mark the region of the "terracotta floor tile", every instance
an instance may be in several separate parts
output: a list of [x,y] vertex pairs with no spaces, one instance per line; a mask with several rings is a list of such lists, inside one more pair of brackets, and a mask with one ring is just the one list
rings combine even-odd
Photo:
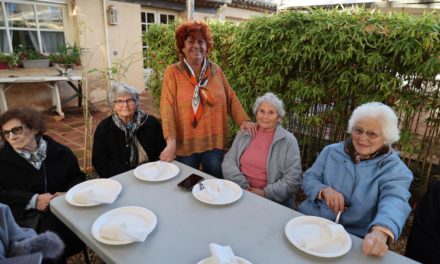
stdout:
[[68,140],[81,146],[84,145],[84,141],[85,139],[84,135],[80,135],[79,137],[75,138],[68,139]]
[[66,125],[58,121],[56,121],[54,122],[47,123],[47,128],[53,129],[60,128],[64,127]]
[[64,125],[63,127],[55,128],[51,129],[55,132],[53,133],[60,133],[69,132],[74,130],[74,128],[67,126]]
[[83,120],[81,121],[76,120],[78,121],[75,122],[68,125],[71,127],[77,128],[82,127],[84,126],[84,122]]

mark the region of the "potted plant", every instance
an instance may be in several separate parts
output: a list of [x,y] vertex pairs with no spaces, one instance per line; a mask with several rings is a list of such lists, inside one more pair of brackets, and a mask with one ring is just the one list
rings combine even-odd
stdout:
[[45,55],[33,50],[24,49],[23,46],[20,45],[16,51],[15,53],[17,54],[22,63],[24,69],[25,68],[45,68],[49,67],[49,59]]
[[60,46],[57,51],[58,52],[51,53],[49,56],[50,62],[53,63],[56,68],[64,73],[68,72],[68,71],[73,69],[75,65],[81,65],[81,56],[83,53],[83,49],[82,49],[76,45],[76,44],[72,46],[68,44],[65,45],[61,46]]
[[9,69],[9,65],[10,55],[6,54],[7,53],[0,52],[0,70],[5,69]]

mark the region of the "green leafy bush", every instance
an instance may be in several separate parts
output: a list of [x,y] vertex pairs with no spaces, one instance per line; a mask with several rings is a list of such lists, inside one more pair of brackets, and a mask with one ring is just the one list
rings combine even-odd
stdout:
[[76,44],[72,46],[68,44],[62,46],[60,46],[56,52],[50,54],[49,56],[50,62],[54,63],[65,64],[71,64],[80,65],[81,63],[81,56],[84,52],[82,48],[78,47]]

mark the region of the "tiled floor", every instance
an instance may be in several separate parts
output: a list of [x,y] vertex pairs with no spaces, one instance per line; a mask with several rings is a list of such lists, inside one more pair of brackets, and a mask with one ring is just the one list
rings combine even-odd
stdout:
[[[90,173],[91,172],[91,162],[90,158],[91,152],[91,147],[94,130],[101,120],[110,115],[110,112],[106,102],[95,103],[99,111],[93,111],[89,118],[89,131],[87,131],[85,126],[87,118],[84,117],[83,110],[77,107],[63,108],[65,114],[64,118],[60,117],[53,113],[45,113],[47,124],[47,130],[46,134],[58,142],[67,146],[73,151],[78,158],[81,168]],[[140,97],[140,105],[141,109],[157,116],[158,112],[154,107],[152,98],[149,96],[148,92],[143,92]]]

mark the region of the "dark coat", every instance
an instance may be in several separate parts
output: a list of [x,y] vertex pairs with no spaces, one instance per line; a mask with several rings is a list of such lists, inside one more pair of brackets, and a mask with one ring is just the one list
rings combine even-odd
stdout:
[[[0,202],[8,205],[11,209],[16,220],[18,221],[24,212],[26,206],[34,194],[65,192],[73,186],[85,180],[85,175],[80,169],[77,158],[69,148],[58,143],[48,136],[42,136],[47,142],[47,156],[40,169],[38,170],[15,151],[9,143],[5,144],[4,148],[0,150],[0,169],[1,173],[0,180]],[[45,183],[44,170],[46,171],[47,191],[45,191]]]
[[[94,136],[92,159],[93,166],[101,178],[107,178],[134,169],[134,167],[130,166],[130,145],[126,140],[125,133],[114,124],[111,116],[101,121],[101,122],[97,127]],[[149,115],[145,123],[140,127],[136,133],[136,136],[139,142],[147,154],[150,161],[157,161],[160,154],[166,145],[163,135],[161,124],[155,117]]]
[[[50,210],[43,212],[32,209],[27,211],[25,208],[34,194],[65,192],[75,185],[85,180],[85,175],[80,169],[77,158],[69,148],[63,145],[58,143],[48,136],[42,136],[47,142],[47,154],[45,160],[39,171],[15,151],[9,143],[5,144],[4,148],[0,150],[0,202],[8,205],[11,209],[15,219],[20,226],[27,227],[31,227],[26,219],[29,219],[29,214],[39,213],[40,217],[37,226],[33,227],[38,233],[42,233],[46,231],[52,231],[58,234],[66,246],[63,254],[60,259],[64,261],[66,257],[76,254],[85,248],[84,244],[56,217],[52,214]],[[47,191],[45,191],[45,173],[47,182]]]
[[422,263],[430,264],[431,263],[439,263],[440,255],[440,181],[437,181],[432,184],[418,203],[414,213],[414,218],[413,223],[407,242],[406,251],[405,256],[406,256]]

